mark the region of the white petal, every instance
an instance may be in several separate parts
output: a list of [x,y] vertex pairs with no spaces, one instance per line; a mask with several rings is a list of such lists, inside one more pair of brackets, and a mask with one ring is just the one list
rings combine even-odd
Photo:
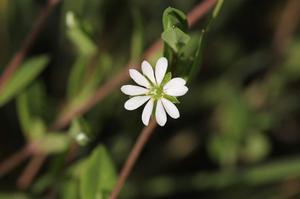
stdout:
[[150,118],[152,113],[153,107],[153,103],[154,103],[153,99],[150,99],[146,105],[145,105],[142,115],[142,120],[145,126],[146,124],[146,127],[149,123]]
[[149,90],[145,88],[139,86],[131,85],[125,85],[121,87],[121,90],[124,94],[129,95],[138,95],[147,94],[145,93],[149,92]]
[[129,72],[130,76],[136,83],[140,85],[148,88],[149,86],[150,85],[148,81],[141,73],[134,69],[130,69]]
[[183,78],[176,77],[178,78],[174,78],[170,80],[170,81],[165,84],[164,89],[164,90],[170,88],[175,88],[179,86],[183,86],[187,83],[186,82]]
[[142,105],[148,100],[151,98],[148,96],[135,96],[137,97],[133,97],[126,101],[124,105],[125,109],[129,110],[133,110],[136,109]]
[[155,71],[156,81],[158,85],[161,83],[164,77],[167,70],[168,62],[166,58],[164,57],[160,57],[162,58],[159,58],[156,64]]
[[176,106],[170,101],[166,99],[162,98],[161,100],[163,105],[165,109],[168,114],[169,115],[173,118],[176,119],[180,117],[180,114]]
[[174,87],[167,89],[164,90],[164,92],[168,95],[177,97],[175,96],[181,96],[185,95],[188,90],[189,89],[185,86],[179,86],[181,87],[173,88]]
[[155,84],[156,83],[154,75],[154,72],[152,67],[147,61],[143,61],[142,64],[142,71],[144,75],[150,79],[151,82]]
[[165,111],[162,104],[161,100],[158,100],[157,102],[155,114],[156,119],[157,123],[161,126],[164,126],[167,120],[166,112]]

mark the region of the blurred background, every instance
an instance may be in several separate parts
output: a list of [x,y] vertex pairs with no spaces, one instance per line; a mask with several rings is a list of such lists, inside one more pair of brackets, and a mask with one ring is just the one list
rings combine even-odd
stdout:
[[[163,11],[170,6],[176,8],[187,14],[198,5],[213,1],[185,0],[154,0],[150,1],[128,0],[117,1],[103,0],[0,0],[0,199],[55,198],[71,199],[82,198],[107,198],[117,178],[119,172],[143,126],[140,118],[142,109],[128,112],[122,107],[127,97],[120,92],[120,86],[126,83],[127,78],[119,75],[128,63],[139,67],[144,52],[159,38],[164,30],[162,23]],[[178,107],[182,116],[177,120],[169,118],[165,128],[157,127],[138,160],[119,198],[168,199],[196,199],[200,198],[245,199],[269,199],[300,198],[300,40],[299,36],[300,0],[274,0],[270,1],[252,0],[230,0],[225,2],[203,38],[199,70],[188,84],[189,92],[181,98]],[[188,31],[188,35],[196,35],[206,28],[212,16],[212,9],[208,9]],[[162,56],[162,48],[157,48],[148,59],[153,65],[157,57]],[[4,70],[8,67],[14,68],[11,73]],[[16,61],[10,62],[18,52]]]

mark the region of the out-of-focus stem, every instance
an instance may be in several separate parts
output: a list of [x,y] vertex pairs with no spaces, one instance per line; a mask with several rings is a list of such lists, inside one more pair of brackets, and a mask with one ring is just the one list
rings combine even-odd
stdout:
[[44,154],[41,154],[33,156],[30,162],[27,166],[23,172],[21,176],[18,180],[17,184],[20,189],[27,189],[28,187],[31,183],[33,179],[36,175],[43,163],[47,156]]
[[24,147],[6,159],[1,162],[0,165],[0,178],[10,171],[16,167],[22,162],[26,159],[31,155],[31,153],[28,147]]
[[153,120],[151,120],[148,126],[145,127],[140,134],[135,144],[126,161],[121,171],[117,182],[110,196],[110,199],[116,199],[118,196],[127,178],[131,172],[142,150],[145,146],[150,137],[153,133],[157,125],[157,123]]

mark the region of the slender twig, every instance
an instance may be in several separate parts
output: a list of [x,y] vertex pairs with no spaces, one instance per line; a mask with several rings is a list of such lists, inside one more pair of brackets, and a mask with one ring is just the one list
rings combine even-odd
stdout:
[[[128,63],[123,70],[119,72],[116,76],[96,90],[94,94],[82,104],[73,108],[72,110],[62,111],[58,116],[54,123],[51,127],[51,129],[59,129],[63,128],[70,123],[72,119],[79,116],[83,114],[89,110],[103,99],[109,94],[123,83],[129,80],[128,69],[129,65],[132,67],[131,63]],[[195,7],[188,15],[188,20],[191,27],[205,14],[210,10],[216,1],[217,0],[205,0]],[[143,55],[143,58],[148,59],[160,49],[162,48],[162,41],[159,39],[152,45],[147,49]],[[38,172],[39,168],[33,169],[28,169],[28,171],[32,172],[34,176]],[[139,66],[135,65],[133,66],[137,68]]]
[[121,171],[117,182],[112,192],[111,191],[110,199],[116,199],[118,196],[127,178],[131,172],[142,150],[149,139],[150,137],[153,133],[157,125],[158,124],[154,121],[156,120],[151,120],[148,126],[144,127],[144,128],[141,132],[137,140],[124,165]]
[[27,189],[28,187],[31,183],[34,177],[36,176],[37,172],[42,165],[47,156],[44,154],[41,154],[33,156],[30,162],[27,166],[23,172],[21,176],[18,180],[17,184],[20,189]]
[[31,154],[30,150],[27,149],[30,149],[26,146],[16,152],[8,158],[4,160],[0,163],[0,178],[4,176],[7,173],[16,167],[22,162],[28,158]]
[[9,62],[5,68],[4,72],[3,73],[0,78],[0,94],[4,87],[8,80],[9,80],[16,70],[20,65],[25,57],[28,53],[30,49],[33,45],[51,13],[54,7],[58,4],[59,0],[48,0],[47,6],[42,10],[39,16],[35,22],[32,29],[26,37],[23,42],[20,49]]

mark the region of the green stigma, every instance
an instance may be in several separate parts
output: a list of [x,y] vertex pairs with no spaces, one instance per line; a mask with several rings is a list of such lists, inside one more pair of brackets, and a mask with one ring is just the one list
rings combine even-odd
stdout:
[[153,86],[153,87],[148,90],[150,90],[148,94],[146,94],[150,96],[155,100],[157,100],[162,98],[162,96],[163,98],[165,94],[164,94],[162,86]]

